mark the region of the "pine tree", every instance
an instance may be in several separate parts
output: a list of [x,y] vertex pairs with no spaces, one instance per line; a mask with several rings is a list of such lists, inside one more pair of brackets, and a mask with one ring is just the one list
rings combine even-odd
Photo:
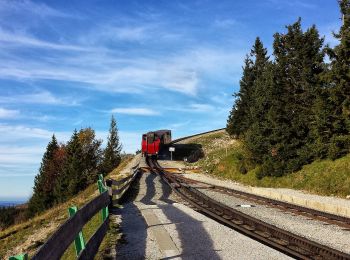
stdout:
[[48,144],[45,152],[43,156],[39,172],[36,176],[34,181],[33,194],[29,201],[28,206],[28,212],[30,216],[32,216],[39,212],[40,212],[52,206],[53,204],[52,194],[53,188],[52,182],[54,181],[50,173],[52,162],[54,158],[55,154],[59,147],[56,138],[54,134],[51,140]]
[[273,79],[271,106],[267,115],[269,123],[271,127],[271,132],[267,139],[270,151],[266,153],[263,160],[264,162],[262,175],[272,175],[279,176],[287,172],[291,172],[300,168],[304,164],[310,162],[313,158],[313,152],[308,144],[312,143],[312,138],[310,132],[312,117],[313,119],[312,110],[317,90],[320,86],[320,76],[324,70],[323,55],[323,39],[321,39],[315,26],[313,26],[304,33],[301,28],[301,21],[300,19],[295,23],[287,27],[287,34],[282,34],[276,33],[274,43],[274,52],[275,60],[273,72]]
[[115,119],[112,115],[111,120],[107,145],[104,151],[104,153],[102,165],[102,170],[101,170],[104,175],[108,174],[110,172],[120,164],[121,160],[121,152],[122,146],[119,139],[118,132],[117,124]]
[[333,49],[335,50],[328,49],[328,53],[331,61],[331,69],[329,75],[329,99],[327,103],[327,107],[330,107],[331,113],[328,119],[331,123],[332,137],[328,153],[330,158],[334,159],[343,155],[350,151],[350,0],[343,0],[339,1],[341,13],[343,18],[343,23],[338,34],[334,35],[341,43]]
[[84,172],[83,159],[83,152],[81,143],[80,143],[78,134],[76,130],[74,130],[73,134],[66,146],[66,157],[64,166],[62,172],[59,177],[56,183],[55,188],[55,195],[57,203],[63,202],[77,193],[86,187],[86,176],[82,173]]
[[252,110],[254,107],[254,103],[255,101],[253,96],[254,94],[255,82],[262,74],[268,62],[269,57],[267,55],[267,51],[264,47],[259,37],[257,37],[254,45],[249,55],[245,60],[245,65],[243,68],[243,75],[240,81],[240,88],[239,92],[235,94],[236,100],[230,113],[227,123],[227,132],[231,135],[236,135],[238,136],[244,134],[255,120],[252,116]]

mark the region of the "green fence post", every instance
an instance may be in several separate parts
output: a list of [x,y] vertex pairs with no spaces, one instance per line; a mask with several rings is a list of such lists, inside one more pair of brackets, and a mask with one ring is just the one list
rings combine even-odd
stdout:
[[[107,189],[103,184],[103,180],[101,180],[99,179],[97,183],[98,184],[98,188],[101,195],[102,193],[107,191]],[[109,213],[108,211],[108,207],[104,207],[106,208],[103,208],[101,212],[102,216],[102,222],[104,222],[106,218],[107,218]]]
[[28,259],[28,254],[26,253],[24,254],[22,254],[14,256],[9,257],[9,260],[28,260],[29,258]]
[[[74,242],[75,244],[76,255],[78,256],[80,252],[84,249],[85,249],[85,242],[84,240],[82,231],[81,230],[78,234],[78,236],[76,237]],[[74,216],[77,212],[78,210],[76,206],[73,206],[68,209],[69,213],[69,217],[70,217]]]

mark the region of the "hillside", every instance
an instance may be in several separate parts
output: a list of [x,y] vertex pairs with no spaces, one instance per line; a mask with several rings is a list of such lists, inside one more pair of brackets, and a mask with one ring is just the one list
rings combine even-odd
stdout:
[[[336,160],[319,160],[304,166],[301,170],[282,177],[265,177],[259,180],[255,175],[257,168],[249,170],[244,174],[242,174],[242,165],[241,161],[244,155],[244,152],[240,141],[230,138],[226,132],[223,131],[198,137],[191,138],[188,142],[200,144],[204,152],[205,156],[194,164],[201,167],[205,173],[236,181],[246,185],[265,187],[288,188],[307,191],[315,194],[345,197],[350,194],[350,154]],[[249,168],[248,165],[243,168]]]
[[[73,205],[81,207],[98,195],[97,184],[92,184],[84,190],[68,201],[56,206],[33,218],[17,225],[12,226],[0,232],[0,259],[6,259],[10,256],[26,252],[31,256],[35,253],[39,246],[43,244],[67,218],[68,216],[68,208]],[[89,241],[88,240],[102,222],[100,214],[96,214],[84,227],[83,232],[85,241]],[[68,249],[62,258],[63,259],[76,259],[73,243]],[[122,170],[130,160],[127,156],[122,162],[110,175],[115,175],[122,171]],[[108,236],[107,236],[100,247],[100,250],[96,258],[101,260],[103,257],[104,246],[108,243]]]

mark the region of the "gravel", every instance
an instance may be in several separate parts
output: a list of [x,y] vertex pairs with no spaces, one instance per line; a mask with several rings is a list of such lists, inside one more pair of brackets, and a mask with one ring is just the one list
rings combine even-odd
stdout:
[[283,259],[292,259],[287,256],[214,221],[185,205],[178,203],[179,199],[172,194],[170,188],[156,175],[144,173],[140,179],[139,184],[135,184],[139,187],[135,200],[124,205],[124,208],[117,213],[121,229],[124,235],[117,247],[117,259],[160,259],[163,257],[154,238],[149,230],[140,213],[144,209],[152,209],[154,214],[156,215],[181,253],[176,259]]
[[330,225],[325,223],[287,212],[284,212],[278,209],[269,207],[262,205],[255,205],[255,207],[237,207],[237,205],[248,204],[252,204],[249,201],[210,190],[201,189],[201,192],[215,200],[219,201],[227,206],[232,207],[246,214],[254,217],[276,226],[312,240],[347,253],[350,253],[350,249],[349,230],[345,230],[345,229],[335,225]]
[[[258,189],[269,190],[283,194],[297,197],[301,199],[305,199],[311,201],[315,201],[320,203],[324,203],[332,205],[337,205],[337,206],[350,208],[350,200],[348,199],[336,198],[338,197],[323,196],[312,194],[307,193],[302,191],[289,189],[285,188],[260,188]],[[249,187],[233,181],[221,179],[214,177],[210,176],[207,174],[184,174],[184,178],[185,177],[192,179],[201,181],[215,185],[221,186],[238,190],[247,192],[251,192],[250,191]]]

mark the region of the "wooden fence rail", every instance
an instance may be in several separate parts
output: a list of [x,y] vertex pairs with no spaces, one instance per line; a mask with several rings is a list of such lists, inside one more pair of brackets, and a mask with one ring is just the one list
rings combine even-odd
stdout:
[[[84,206],[65,222],[60,227],[39,250],[33,257],[32,259],[38,260],[45,259],[59,259],[64,253],[69,246],[76,238],[81,231],[84,225],[97,213],[104,208],[107,207],[110,202],[109,193],[106,190]],[[97,232],[109,223],[107,217],[97,231]],[[76,251],[81,254],[88,249],[89,242],[81,252]],[[105,231],[102,237],[103,238]],[[94,238],[92,237],[90,240]]]
[[136,177],[139,171],[138,165],[135,165],[130,171],[130,175],[122,179],[115,181],[117,180],[110,179],[106,181],[108,186],[109,185],[111,189],[112,201],[113,206],[117,206],[119,205],[119,201],[123,195],[128,189],[130,185]]

